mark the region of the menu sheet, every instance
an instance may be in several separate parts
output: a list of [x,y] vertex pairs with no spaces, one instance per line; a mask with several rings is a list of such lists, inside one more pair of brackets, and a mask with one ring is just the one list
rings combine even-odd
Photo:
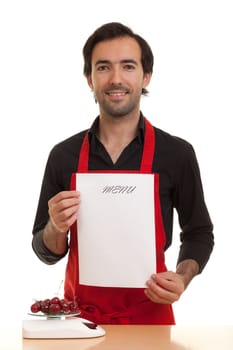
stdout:
[[78,212],[78,245],[79,267],[79,283],[84,285],[110,287],[144,288],[145,283],[152,273],[156,272],[156,254],[155,231],[154,202],[154,174],[124,173],[78,173],[76,176],[76,188],[81,194],[81,203]]

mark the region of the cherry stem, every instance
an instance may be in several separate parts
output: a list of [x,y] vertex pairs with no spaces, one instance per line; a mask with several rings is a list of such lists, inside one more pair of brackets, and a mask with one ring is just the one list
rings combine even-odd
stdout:
[[54,294],[58,296],[60,291],[63,284],[63,280],[62,280],[59,285],[57,292],[57,293]]

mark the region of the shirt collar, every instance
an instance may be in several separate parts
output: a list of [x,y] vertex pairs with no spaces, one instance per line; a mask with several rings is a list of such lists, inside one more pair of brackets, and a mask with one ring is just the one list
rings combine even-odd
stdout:
[[[144,139],[145,123],[144,117],[141,111],[140,113],[140,117],[138,127],[138,131],[136,137],[136,138],[139,143],[143,143]],[[89,141],[91,141],[92,136],[97,136],[97,134],[99,126],[99,116],[97,116],[90,128],[88,132],[89,136]]]

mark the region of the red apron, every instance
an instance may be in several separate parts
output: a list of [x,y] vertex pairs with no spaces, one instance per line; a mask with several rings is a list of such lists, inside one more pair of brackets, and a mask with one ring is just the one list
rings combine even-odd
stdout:
[[[81,312],[81,317],[88,319],[99,324],[150,324],[171,325],[175,323],[171,304],[157,304],[150,301],[144,294],[144,288],[127,288],[99,287],[79,285],[78,249],[77,230],[77,223],[71,226],[70,241],[70,247],[65,279],[65,298],[70,300],[77,299]],[[154,187],[155,191],[154,196],[155,208],[156,256],[157,272],[161,272],[166,271],[164,249],[166,238],[162,219],[159,194],[159,174],[154,173]],[[155,149],[155,134],[153,126],[145,118],[145,135],[144,146],[140,169],[137,173],[152,173],[152,165]],[[79,159],[77,173],[88,173],[89,147],[88,134],[86,134],[81,149]],[[72,173],[71,182],[71,189],[76,190],[76,176]],[[107,171],[101,171],[103,174]]]

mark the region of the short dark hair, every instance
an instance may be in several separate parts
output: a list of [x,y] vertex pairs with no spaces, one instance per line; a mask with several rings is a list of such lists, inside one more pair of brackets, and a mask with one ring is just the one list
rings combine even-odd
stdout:
[[[141,61],[143,69],[144,74],[147,73],[152,73],[153,69],[154,59],[152,51],[149,45],[142,37],[135,33],[128,27],[118,22],[111,22],[103,25],[96,29],[92,35],[88,38],[83,48],[84,67],[83,72],[86,77],[90,75],[92,71],[91,63],[92,59],[92,53],[94,48],[96,44],[100,42],[109,40],[120,37],[130,37],[134,39],[139,44],[141,51]],[[149,92],[143,88],[141,93],[146,95]]]

